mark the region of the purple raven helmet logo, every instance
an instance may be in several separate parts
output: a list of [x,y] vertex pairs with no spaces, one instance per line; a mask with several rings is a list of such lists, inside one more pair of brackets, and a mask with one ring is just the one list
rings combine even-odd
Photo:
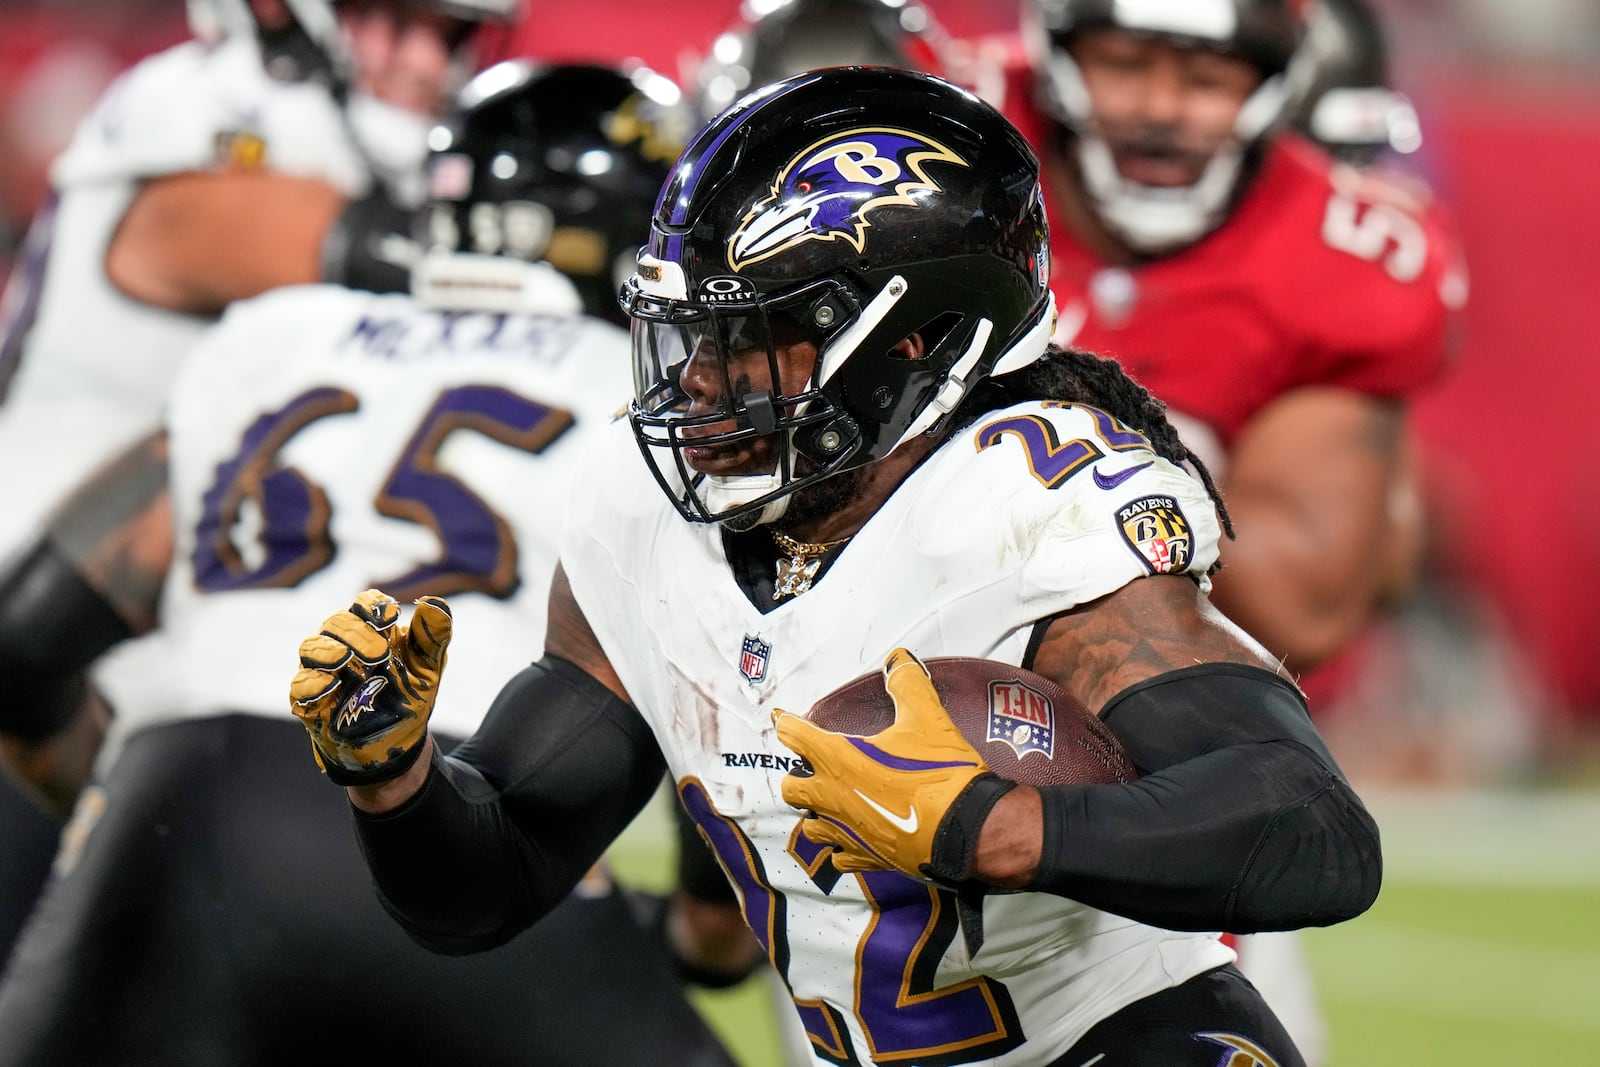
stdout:
[[941,191],[941,186],[926,173],[928,163],[939,162],[965,167],[970,164],[942,145],[910,130],[882,127],[850,129],[815,143],[793,158],[777,176],[768,195],[753,205],[728,241],[728,265],[736,271],[809,241],[843,240],[862,253],[869,225],[868,212],[887,205],[919,206],[916,194]]

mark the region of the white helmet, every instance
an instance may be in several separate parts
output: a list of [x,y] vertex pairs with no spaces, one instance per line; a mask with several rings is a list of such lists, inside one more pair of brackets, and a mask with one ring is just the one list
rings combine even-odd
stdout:
[[[199,40],[214,43],[226,38],[253,42],[267,75],[282,82],[316,82],[325,85],[342,114],[354,146],[364,158],[373,177],[385,187],[392,199],[405,206],[414,206],[423,194],[421,170],[428,136],[436,117],[393,105],[357,88],[355,64],[338,19],[339,0],[282,0],[290,15],[287,24],[269,28],[259,23],[250,0],[186,0],[190,29]],[[511,19],[520,0],[392,0],[396,7],[406,6],[456,19],[467,27]],[[469,49],[459,48],[455,60],[459,81],[471,74]]]
[[[335,10],[338,0],[283,0],[294,22],[336,77],[348,75],[350,60],[340,32]],[[258,34],[261,30],[249,0],[185,0],[190,31],[201,40],[214,42],[223,38]],[[402,0],[412,6],[446,15],[468,23],[506,22],[515,15],[520,0]]]

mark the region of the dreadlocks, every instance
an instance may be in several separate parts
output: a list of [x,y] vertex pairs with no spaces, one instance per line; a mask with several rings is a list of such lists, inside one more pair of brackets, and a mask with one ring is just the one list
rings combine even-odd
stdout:
[[1177,464],[1186,464],[1197,474],[1214,503],[1223,530],[1231,540],[1234,535],[1231,519],[1221,494],[1204,462],[1185,444],[1166,416],[1166,405],[1128,375],[1116,360],[1078,349],[1065,349],[1051,342],[1043,358],[1019,370],[982,381],[965,400],[956,414],[952,429],[970,423],[983,414],[1027,400],[1047,399],[1092,405],[1148,438],[1157,455]]

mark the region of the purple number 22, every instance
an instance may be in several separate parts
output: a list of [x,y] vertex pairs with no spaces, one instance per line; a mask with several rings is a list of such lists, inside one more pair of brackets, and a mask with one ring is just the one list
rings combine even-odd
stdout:
[[[892,871],[880,871],[855,876],[875,914],[856,948],[854,1014],[867,1041],[866,1062],[937,1067],[991,1058],[1020,1045],[1024,1039],[1011,997],[1003,984],[981,975],[946,987],[935,987],[935,969],[958,931],[954,895]],[[790,959],[786,897],[770,885],[758,852],[736,824],[716,811],[702,783],[690,777],[678,790],[688,812],[704,833],[739,892],[745,917],[786,981]],[[815,1053],[833,1064],[862,1064],[838,1009],[823,1001],[795,997],[794,1001]],[[789,850],[823,892],[829,894],[843,876],[829,862],[833,849],[796,833]]]

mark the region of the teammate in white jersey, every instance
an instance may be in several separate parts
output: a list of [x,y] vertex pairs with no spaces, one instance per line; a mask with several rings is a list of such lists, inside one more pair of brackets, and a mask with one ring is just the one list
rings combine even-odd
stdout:
[[[453,630],[447,603],[426,595],[405,627],[394,599],[371,589],[305,641],[290,694],[329,778],[347,787],[369,865],[394,914],[422,941],[453,950],[494,943],[552,906],[629,818],[660,745],[684,801],[716,849],[751,924],[790,987],[818,1063],[1290,1067],[1304,1061],[1216,934],[1340,922],[1371,905],[1381,877],[1376,829],[1309,722],[1302,695],[1261,649],[1206,601],[1225,510],[1157,403],[1108,360],[1049,347],[1048,242],[1036,161],[1012,127],[978,98],[926,74],[849,67],[794,77],[747,97],[702,131],[673,169],[624,302],[634,318],[636,400],[582,475],[552,592],[545,656],[504,687],[474,739],[447,757],[426,729]],[[995,777],[953,729],[915,655],[974,655],[1032,667],[1098,711],[1144,775],[1132,784],[1025,788]],[[790,714],[888,659],[887,686],[926,730],[892,728],[865,740],[821,731]]]
[[[19,549],[74,485],[160,425],[161,411],[177,362],[228,303],[280,285],[318,281],[403,291],[406,272],[383,259],[404,216],[393,202],[418,203],[426,134],[473,60],[475,26],[511,15],[515,0],[191,0],[195,39],[144,60],[121,76],[82,124],[52,170],[53,200],[37,223],[13,319],[0,327],[0,454],[13,458],[0,472],[0,559]],[[33,893],[105,727],[103,707],[28,707],[0,737],[0,817],[8,826],[35,825],[33,838],[0,873],[0,892],[13,900]],[[0,959],[15,931],[0,917]],[[20,771],[21,790],[3,771]]]
[[[8,508],[0,543],[12,547],[83,474],[158,426],[167,385],[179,358],[228,303],[284,284],[351,280],[346,272],[378,269],[371,261],[352,266],[368,249],[345,229],[387,199],[417,206],[426,134],[448,101],[456,70],[471,59],[461,42],[477,20],[510,14],[512,2],[328,4],[325,0],[214,0],[191,7],[218,17],[196,22],[201,36],[137,64],[111,87],[54,166],[53,234],[41,274],[39,301],[0,424],[24,422],[43,461],[7,477],[29,477],[23,508]],[[404,290],[407,274],[392,265],[378,287]]]
[[[68,847],[0,986],[0,1062],[20,1067],[74,1063],[279,1064],[306,1060],[497,1064],[732,1063],[682,994],[672,963],[598,869],[542,929],[473,960],[447,960],[413,944],[384,913],[351,836],[325,832],[346,819],[344,800],[320,784],[305,759],[305,737],[281,703],[282,650],[294,647],[306,613],[346,588],[382,581],[399,588],[455,590],[458,624],[476,636],[462,683],[438,705],[440,737],[469,735],[501,684],[538,653],[563,501],[574,495],[576,456],[611,422],[627,394],[627,334],[584,310],[585,272],[564,276],[542,261],[471,255],[446,243],[419,276],[433,302],[327,286],[289,287],[234,305],[180,365],[163,440],[125,467],[117,495],[95,485],[55,521],[28,580],[5,579],[4,635],[23,631],[30,614],[56,658],[32,664],[34,686],[72,684],[60,676],[106,635],[152,614],[160,575],[159,629],[118,649],[99,671],[118,711],[114,762],[81,802]],[[608,277],[613,255],[633,252],[676,147],[669,123],[675,89],[657,77],[595,67],[495,68],[469,87],[460,119],[437,137],[432,232],[446,235],[452,222],[533,211],[546,221],[543,239],[588,242]],[[57,574],[53,613],[36,576]],[[66,607],[75,621],[64,636],[54,622]],[[515,250],[536,257],[547,249],[532,239]],[[227,664],[218,672],[190,672],[193,663]]]

